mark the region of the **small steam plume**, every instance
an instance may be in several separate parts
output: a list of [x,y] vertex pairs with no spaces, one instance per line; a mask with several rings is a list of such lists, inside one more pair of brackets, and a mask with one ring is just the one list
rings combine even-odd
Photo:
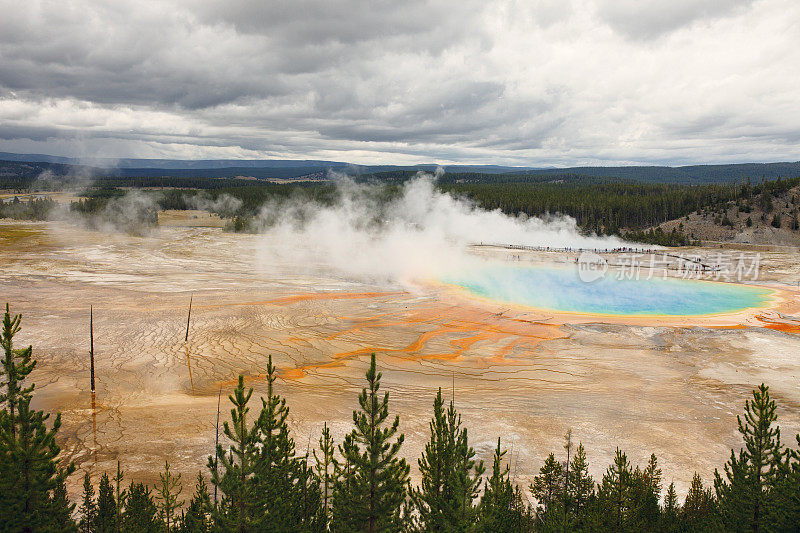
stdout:
[[[117,197],[107,198],[88,196],[70,206],[62,204],[49,211],[48,218],[52,220],[70,220],[79,224],[107,231],[119,231],[136,234],[144,234],[157,224],[158,207],[152,196],[141,191],[131,190]],[[116,166],[115,160],[109,158],[103,159],[103,168],[95,166],[99,160],[83,158],[78,163],[67,166],[56,166],[42,170],[29,187],[33,190],[59,191],[64,190],[77,192],[88,191],[96,185],[102,185],[102,176],[111,174]]]
[[77,190],[94,185],[97,179],[112,172],[115,168],[115,160],[105,159],[103,167],[94,166],[98,160],[79,159],[77,163],[66,166],[54,166],[46,168],[39,173],[30,185],[31,190]]
[[192,196],[184,197],[186,204],[192,208],[218,214],[221,218],[232,218],[239,210],[243,204],[241,200],[228,194],[222,194],[214,198],[210,197],[206,192],[202,191],[200,193]]
[[109,232],[121,232],[139,235],[145,234],[158,225],[158,206],[153,196],[138,190],[130,190],[121,196],[98,200],[90,197],[75,204],[74,210],[84,215],[75,221],[79,224],[86,224],[90,227]]
[[419,173],[415,178],[405,183],[396,197],[388,202],[382,196],[382,187],[372,184],[359,184],[346,177],[338,177],[338,200],[329,206],[296,202],[263,207],[260,217],[264,225],[259,261],[265,269],[281,264],[310,269],[326,268],[350,278],[384,281],[398,281],[437,278],[475,265],[479,260],[467,251],[468,245],[479,243],[504,243],[539,247],[612,248],[625,245],[619,238],[582,235],[573,218],[564,216],[532,217],[506,215],[499,210],[487,211],[468,201],[437,190],[434,175]]

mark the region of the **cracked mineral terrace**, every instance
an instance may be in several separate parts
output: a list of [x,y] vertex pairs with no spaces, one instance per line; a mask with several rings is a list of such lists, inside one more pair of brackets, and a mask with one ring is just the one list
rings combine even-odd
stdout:
[[[399,414],[406,441],[403,452],[414,468],[427,437],[433,397],[438,386],[453,395],[480,457],[487,459],[499,435],[510,450],[518,482],[528,483],[549,451],[561,451],[561,437],[569,427],[586,447],[593,475],[600,476],[618,445],[641,465],[652,451],[661,459],[666,483],[673,480],[683,493],[697,470],[706,480],[740,443],[735,420],[752,388],[764,381],[778,402],[781,427],[787,436],[800,430],[800,302],[797,289],[800,269],[794,252],[763,252],[761,284],[778,295],[767,308],[709,317],[617,317],[549,312],[488,301],[437,283],[365,283],[322,270],[313,276],[279,261],[266,270],[257,257],[258,236],[230,234],[213,227],[163,227],[145,237],[97,232],[61,224],[0,221],[0,285],[3,299],[24,316],[18,343],[34,345],[37,407],[63,413],[61,437],[65,455],[85,471],[113,471],[121,458],[127,478],[152,483],[165,460],[190,480],[212,454],[218,390],[229,393],[238,374],[244,374],[257,395],[265,391],[264,374],[270,353],[281,372],[277,391],[288,399],[291,426],[299,453],[316,443],[324,421],[339,442],[348,429],[371,351],[376,352],[393,413]],[[537,266],[574,262],[576,254],[515,251],[513,259]],[[89,305],[94,308],[97,391],[94,403],[89,390]],[[509,251],[482,247],[472,253],[506,261]],[[184,342],[189,294],[194,300],[188,343]],[[75,474],[70,489],[77,493],[81,475]],[[693,249],[693,253],[711,255],[715,250]]]

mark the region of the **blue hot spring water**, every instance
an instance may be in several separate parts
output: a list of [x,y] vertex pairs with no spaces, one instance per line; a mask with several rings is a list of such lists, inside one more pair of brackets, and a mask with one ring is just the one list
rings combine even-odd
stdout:
[[598,314],[629,315],[666,315],[671,316],[700,315],[736,312],[747,308],[764,306],[768,303],[771,291],[762,288],[729,283],[718,283],[694,280],[652,278],[620,279],[610,271],[601,279],[587,283],[580,279],[576,268],[515,267],[502,265],[492,265],[469,272],[445,277],[440,281],[461,287],[475,295],[498,301],[556,311]]

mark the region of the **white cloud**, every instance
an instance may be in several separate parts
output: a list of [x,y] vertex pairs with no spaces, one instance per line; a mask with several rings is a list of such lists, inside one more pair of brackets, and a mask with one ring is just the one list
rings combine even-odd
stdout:
[[445,2],[335,2],[312,0],[293,2],[102,2],[82,0],[65,3],[0,1],[0,72],[0,150],[86,155],[168,157],[282,157],[333,159],[367,163],[475,162],[531,165],[634,162],[667,163],[797,159],[800,145],[800,47],[796,47],[800,5],[790,0],[678,0],[671,2],[620,0]]
[[754,0],[671,0],[667,2],[660,0],[600,0],[597,7],[599,16],[615,30],[631,38],[638,39],[649,39],[656,38],[696,22],[705,23],[711,20],[736,14],[746,14],[746,10],[751,6]]

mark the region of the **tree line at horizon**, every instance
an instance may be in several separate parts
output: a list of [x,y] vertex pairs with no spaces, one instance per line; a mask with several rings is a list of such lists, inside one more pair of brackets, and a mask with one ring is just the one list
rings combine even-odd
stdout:
[[800,523],[800,435],[795,437],[798,447],[784,446],[777,423],[776,404],[763,384],[754,390],[737,422],[744,447],[734,451],[707,487],[695,472],[690,489],[681,505],[672,482],[666,488],[656,455],[642,468],[633,464],[619,447],[601,479],[593,480],[585,448],[567,433],[563,452],[549,454],[529,487],[520,487],[512,478],[499,437],[489,466],[478,460],[452,399],[447,406],[439,390],[434,398],[429,440],[417,462],[421,480],[415,487],[409,481],[410,466],[401,453],[404,440],[398,415],[390,416],[388,392],[380,393],[381,376],[373,353],[349,433],[336,444],[326,423],[313,453],[298,454],[289,427],[287,401],[275,391],[276,369],[269,357],[266,375],[268,395],[255,402],[241,375],[230,397],[230,418],[222,427],[228,445],[218,444],[206,467],[211,487],[202,472],[197,473],[189,502],[180,500],[185,486],[181,473],[173,473],[168,461],[153,488],[137,481],[124,486],[124,473],[118,461],[116,475],[102,474],[97,490],[86,472],[79,502],[70,502],[65,483],[76,467],[61,460],[57,438],[61,423],[60,413],[49,423],[49,414],[30,407],[35,388],[27,378],[36,365],[31,348],[15,349],[12,339],[21,327],[21,315],[12,316],[7,304],[0,333],[3,355],[0,377],[0,532],[204,532],[219,531],[388,532],[459,531],[463,532],[660,531],[669,532],[698,531],[796,532]]
[[[671,232],[663,232],[657,225],[697,212],[720,225],[733,225],[727,215],[730,208],[746,213],[759,208],[764,219],[775,227],[781,227],[781,216],[770,214],[778,197],[800,184],[800,178],[765,180],[754,184],[747,182],[696,185],[647,183],[625,180],[574,175],[491,175],[471,173],[447,173],[438,179],[437,186],[441,191],[465,198],[484,209],[498,209],[509,215],[542,216],[557,214],[572,216],[583,232],[601,235],[616,235],[638,242],[669,246],[697,244],[696,237],[676,227]],[[152,199],[151,206],[140,205],[135,217],[136,224],[154,224],[153,209],[195,209],[199,198],[211,204],[226,196],[236,199],[240,205],[232,212],[229,207],[210,207],[212,211],[229,220],[228,229],[234,231],[256,231],[254,219],[266,205],[276,207],[287,202],[328,205],[336,202],[339,193],[332,182],[270,183],[239,179],[179,178],[111,178],[98,182],[103,186],[88,188],[69,209],[92,221],[113,222],[122,215],[131,219],[129,210],[113,209],[116,201],[127,193],[123,186],[157,186],[177,188],[143,191]],[[359,181],[379,183],[376,196],[379,201],[388,202],[400,195],[402,183],[416,175],[405,170],[358,177]],[[0,216],[33,219],[46,219],[52,206],[32,205],[28,208],[0,206]],[[790,229],[799,230],[797,199],[793,198],[794,216],[786,226]],[[122,228],[133,226],[123,219]]]
[[690,244],[697,240],[678,231],[660,234],[658,230],[642,231],[670,220],[678,219],[694,212],[720,214],[720,225],[724,214],[732,206],[747,213],[757,207],[767,213],[771,212],[776,197],[799,185],[800,178],[779,179],[753,184],[748,182],[742,183],[699,185],[624,183],[606,180],[594,181],[568,180],[537,183],[455,183],[442,187],[445,191],[465,196],[485,209],[499,209],[508,214],[538,216],[548,213],[559,213],[572,216],[583,230],[603,235],[618,235],[642,242],[671,246]]
[[[367,166],[318,161],[299,165],[238,165],[234,160],[223,161],[227,166],[204,167],[199,167],[186,160],[186,168],[162,168],[144,167],[104,168],[73,163],[18,160],[13,156],[10,161],[1,158],[14,154],[0,154],[0,188],[19,191],[67,189],[91,180],[100,180],[109,186],[141,187],[190,186],[197,185],[181,185],[181,180],[203,181],[202,188],[212,188],[225,181],[252,181],[256,179],[324,179],[332,173],[350,173],[358,179],[362,177],[377,177],[384,180],[403,180],[421,171],[431,172],[440,167],[430,164],[406,166],[388,165]],[[714,183],[736,183],[749,177],[769,180],[781,177],[800,177],[800,162],[714,164],[667,166],[630,165],[622,166],[582,166],[559,168],[518,168],[489,165],[465,165],[445,166],[445,178],[456,175],[458,180],[489,182],[546,180],[556,176],[576,176],[581,178],[623,180],[645,183],[705,184]]]
[[46,220],[57,204],[54,200],[45,197],[41,198],[31,197],[27,201],[22,200],[18,197],[14,197],[6,201],[0,202],[0,218],[11,218],[17,220]]

